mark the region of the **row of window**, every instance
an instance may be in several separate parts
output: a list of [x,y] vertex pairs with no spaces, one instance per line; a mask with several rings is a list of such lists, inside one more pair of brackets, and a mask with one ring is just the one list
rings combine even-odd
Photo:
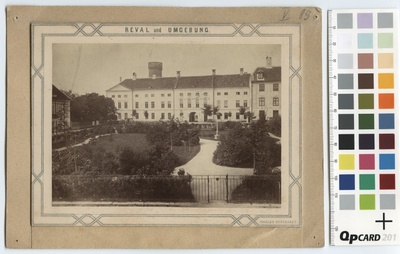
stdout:
[[[265,90],[265,84],[259,84],[259,90],[260,92],[264,92]],[[278,83],[274,83],[273,86],[273,91],[279,91],[279,85]]]
[[[279,99],[278,97],[274,97],[272,102],[273,106],[279,106]],[[259,100],[259,106],[265,106],[265,99],[264,97],[260,97]]]
[[[118,98],[121,98],[121,95],[117,95]],[[125,98],[129,97],[125,94],[124,97]],[[115,95],[110,96],[113,98],[115,98]]]
[[[135,117],[137,119],[152,119],[152,120],[156,119],[156,114],[154,112],[150,113],[146,112],[141,116],[140,114],[136,114]],[[166,116],[170,119],[172,118],[172,113],[161,113],[161,115],[160,119],[164,120]],[[119,120],[124,119],[128,119],[129,118],[129,114],[128,113],[124,113],[124,117],[123,119],[121,114],[122,113],[117,113],[118,117]]]

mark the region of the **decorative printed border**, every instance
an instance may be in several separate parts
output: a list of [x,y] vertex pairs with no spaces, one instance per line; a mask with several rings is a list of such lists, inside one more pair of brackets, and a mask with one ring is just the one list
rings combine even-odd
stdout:
[[[302,119],[301,32],[301,26],[297,24],[163,24],[92,23],[34,23],[31,28],[31,66],[32,142],[32,168],[31,199],[32,226],[164,226],[241,227],[299,227],[302,223],[302,187],[301,183],[302,173]],[[287,117],[288,125],[287,137],[288,149],[288,175],[282,173],[282,177],[287,176],[287,191],[288,205],[285,211],[278,213],[271,212],[273,208],[263,208],[263,213],[223,213],[224,209],[220,209],[222,213],[215,212],[207,212],[200,214],[198,209],[194,213],[191,208],[181,208],[180,214],[155,214],[143,213],[143,210],[133,212],[131,207],[112,207],[112,211],[106,207],[51,207],[51,186],[46,186],[46,176],[51,176],[51,166],[46,165],[45,157],[46,149],[52,150],[46,143],[45,120],[45,109],[49,102],[45,95],[48,90],[47,84],[51,84],[51,73],[44,73],[47,65],[46,43],[54,39],[61,39],[68,43],[67,39],[76,38],[116,39],[135,38],[141,37],[220,37],[224,38],[235,37],[250,37],[272,39],[279,39],[286,42],[285,46],[288,50],[287,76],[289,77],[287,98],[289,98]],[[133,26],[145,26],[151,28],[158,28],[179,27],[183,29],[193,27],[205,26],[210,28],[207,33],[194,34],[170,33],[149,33],[141,34],[125,32],[125,29]],[[242,208],[250,211],[254,208]]]

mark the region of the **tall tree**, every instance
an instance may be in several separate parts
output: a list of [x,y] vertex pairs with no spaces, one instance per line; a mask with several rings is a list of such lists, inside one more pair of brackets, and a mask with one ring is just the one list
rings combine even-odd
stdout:
[[210,104],[204,104],[203,109],[202,107],[202,111],[204,115],[204,121],[207,122],[208,118],[208,116],[212,116],[213,112],[213,106]]
[[115,120],[115,115],[117,110],[112,99],[96,93],[84,94],[86,95],[76,96],[73,97],[71,103],[71,121],[78,122],[96,121]]

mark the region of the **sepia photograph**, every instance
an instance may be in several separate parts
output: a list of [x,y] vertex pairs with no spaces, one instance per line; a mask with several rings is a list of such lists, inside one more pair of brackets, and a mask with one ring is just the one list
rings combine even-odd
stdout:
[[[272,44],[239,45],[235,44],[139,44],[103,43],[84,44],[74,43],[55,43],[52,47],[52,205],[148,206],[205,207],[266,207],[281,206],[281,91],[282,81],[281,62],[281,46]],[[196,32],[198,28],[189,28],[188,31]]]

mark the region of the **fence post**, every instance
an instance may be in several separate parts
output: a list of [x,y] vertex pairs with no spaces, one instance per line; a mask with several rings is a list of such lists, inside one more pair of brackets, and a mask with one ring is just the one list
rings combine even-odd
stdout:
[[210,185],[209,187],[210,183],[209,175],[207,175],[207,199],[209,204],[210,202]]
[[226,174],[226,202],[229,203],[229,196],[228,181],[228,174]]

